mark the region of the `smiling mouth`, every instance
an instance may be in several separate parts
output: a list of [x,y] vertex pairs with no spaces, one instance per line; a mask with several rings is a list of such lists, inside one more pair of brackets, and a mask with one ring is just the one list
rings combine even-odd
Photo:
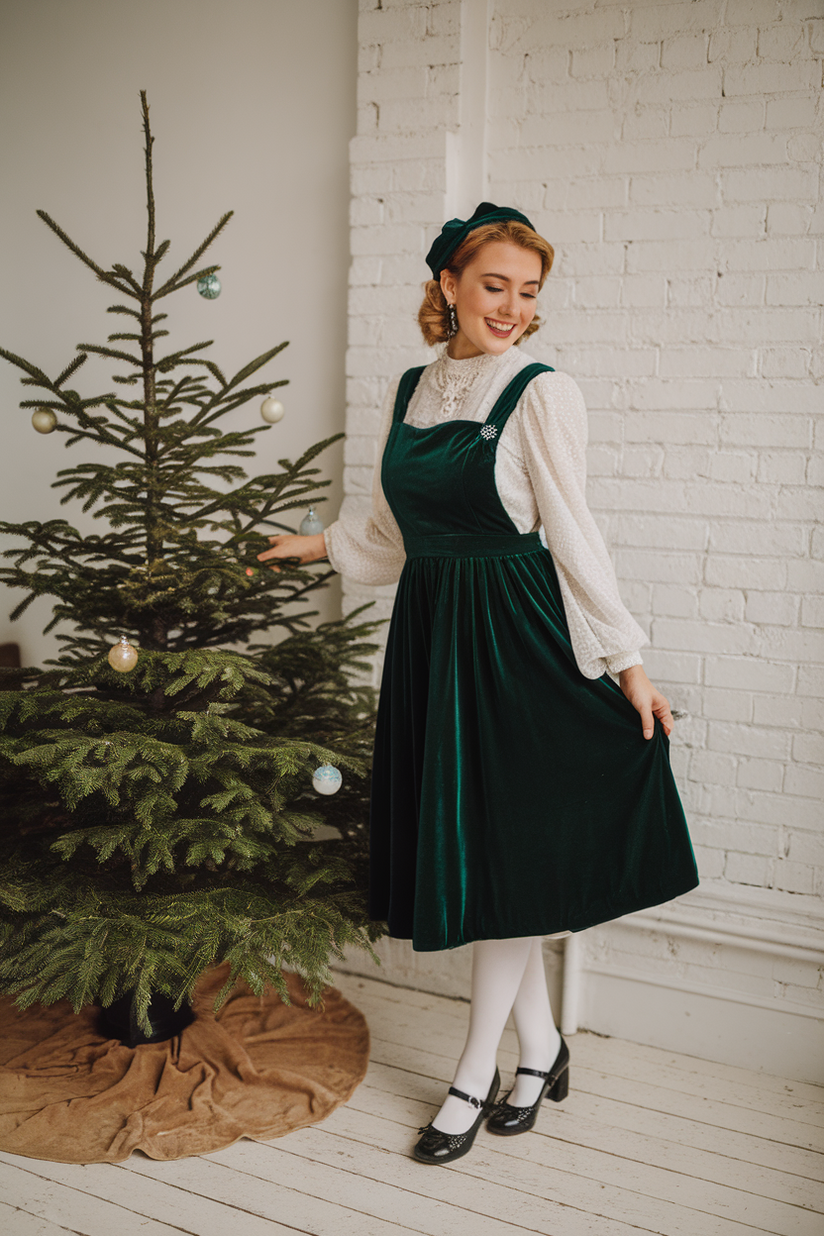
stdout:
[[499,337],[504,338],[508,337],[515,328],[515,323],[507,323],[499,321],[493,319],[485,318],[485,322],[493,334]]

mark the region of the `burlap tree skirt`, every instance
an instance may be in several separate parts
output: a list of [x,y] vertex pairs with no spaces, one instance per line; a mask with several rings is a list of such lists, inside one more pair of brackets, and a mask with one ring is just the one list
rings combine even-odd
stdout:
[[274,993],[258,999],[241,983],[215,1016],[213,1003],[228,974],[228,965],[208,971],[200,981],[193,1004],[195,1019],[181,1034],[165,1042],[129,1048],[98,1031],[99,1010],[88,1007],[76,1015],[66,1001],[21,1012],[8,997],[0,997],[0,1150],[34,1158],[71,1163],[119,1162],[138,1149],[157,1160],[170,1160],[218,1150],[243,1137],[266,1140],[321,1120],[349,1098],[366,1073],[370,1038],[364,1017],[333,988],[326,989],[322,1007],[309,1008],[300,979],[286,975],[292,1005],[285,1005]]

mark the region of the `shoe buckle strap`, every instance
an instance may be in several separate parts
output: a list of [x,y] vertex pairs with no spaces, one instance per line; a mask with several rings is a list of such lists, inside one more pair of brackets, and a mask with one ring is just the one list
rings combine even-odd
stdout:
[[541,1071],[523,1067],[519,1067],[515,1070],[517,1074],[525,1074],[539,1077],[545,1080],[551,1076],[551,1070],[547,1071]]
[[469,1103],[474,1108],[479,1110],[485,1106],[484,1102],[459,1090],[454,1087],[449,1087],[448,1094],[459,1098]]

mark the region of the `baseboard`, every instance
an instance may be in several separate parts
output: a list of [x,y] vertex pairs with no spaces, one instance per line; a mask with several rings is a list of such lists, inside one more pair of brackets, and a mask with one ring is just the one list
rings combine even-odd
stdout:
[[[817,899],[725,885],[705,885],[677,901],[616,920],[580,934],[566,955],[567,989],[573,991],[577,1008],[567,999],[562,1010],[568,1029],[583,1028],[649,1045],[803,1081],[824,1083],[824,1001],[821,988],[824,942],[821,904]],[[577,981],[570,982],[570,970],[580,970]]]
[[589,969],[584,983],[580,1028],[684,1054],[806,1082],[824,1083],[824,1020],[787,1009],[740,1002],[725,991],[687,990],[654,977],[642,977],[628,973],[611,973]]

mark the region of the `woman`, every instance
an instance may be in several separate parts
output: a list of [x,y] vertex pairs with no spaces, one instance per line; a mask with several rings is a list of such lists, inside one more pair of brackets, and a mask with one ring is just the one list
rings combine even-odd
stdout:
[[[448,342],[438,360],[389,384],[381,436],[382,465],[376,472],[371,514],[337,521],[319,537],[277,536],[260,560],[328,558],[334,568],[370,585],[400,581],[389,633],[378,715],[372,788],[370,913],[419,950],[445,949],[473,941],[472,1000],[467,1041],[446,1100],[413,1151],[421,1162],[444,1165],[467,1153],[486,1114],[490,1131],[509,1136],[530,1130],[545,1095],[558,1102],[567,1094],[569,1054],[552,1018],[542,961],[541,936],[581,929],[675,897],[698,884],[693,855],[667,753],[672,717],[668,702],[647,679],[638,650],[647,638],[620,601],[611,561],[585,501],[586,412],[574,380],[533,361],[516,346],[537,328],[536,297],[550,269],[554,251],[519,211],[482,202],[471,218],[447,223],[426,257],[433,274],[418,317],[426,343]],[[497,1106],[496,1047],[512,1010],[521,1050],[514,1087]]]

